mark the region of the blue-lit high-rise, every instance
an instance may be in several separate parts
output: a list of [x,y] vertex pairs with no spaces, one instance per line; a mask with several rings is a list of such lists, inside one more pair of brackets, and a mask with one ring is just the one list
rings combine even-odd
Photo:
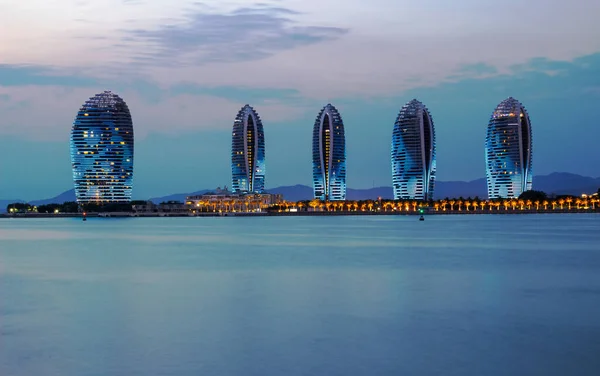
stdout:
[[232,170],[232,191],[239,194],[248,193],[263,193],[265,185],[265,143],[263,126],[260,118],[256,111],[249,105],[245,105],[238,113],[234,122],[232,134],[231,166]]
[[119,96],[109,91],[105,91],[87,100],[80,108],[72,127],[70,141],[70,149],[73,177],[77,203],[123,203],[131,201],[133,176],[134,140],[132,120],[128,106]]
[[393,185],[394,199],[429,200],[433,199],[436,173],[436,150],[435,133],[433,120],[426,106],[414,98],[402,107],[397,117],[394,127],[392,140],[391,153],[392,181]]
[[498,105],[492,115],[488,125],[485,144],[487,185],[489,198],[517,198],[523,192],[532,189],[532,132],[529,116],[523,105],[516,99],[509,97]]
[[327,104],[319,113],[315,121],[313,132],[313,178],[314,198],[326,201],[346,200],[346,160],[345,133],[342,119],[336,108],[332,104]]

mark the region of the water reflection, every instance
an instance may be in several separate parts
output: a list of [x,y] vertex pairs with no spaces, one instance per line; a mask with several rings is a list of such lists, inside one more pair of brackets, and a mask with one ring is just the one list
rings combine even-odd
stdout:
[[107,220],[74,221],[61,219],[0,221],[0,375],[199,375],[390,375],[407,374],[430,375],[533,375],[596,374],[600,367],[600,322],[600,254],[597,216],[523,216],[431,217],[423,224],[409,218],[371,217],[257,219],[234,218]]

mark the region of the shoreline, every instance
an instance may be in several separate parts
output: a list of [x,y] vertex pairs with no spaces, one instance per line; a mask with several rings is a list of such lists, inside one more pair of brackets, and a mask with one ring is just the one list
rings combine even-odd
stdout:
[[[386,212],[336,211],[310,211],[288,212],[214,212],[198,213],[194,214],[190,213],[141,213],[119,212],[91,213],[87,213],[86,218],[169,218],[174,217],[178,218],[187,217],[275,217],[324,216],[409,216],[454,215],[516,215],[539,214],[600,214],[600,208],[594,209],[532,210],[473,210],[467,211],[465,210],[427,211],[423,213],[415,212],[404,212],[390,211]],[[0,217],[5,219],[16,218],[83,218],[82,213],[20,213],[14,214],[2,213]]]

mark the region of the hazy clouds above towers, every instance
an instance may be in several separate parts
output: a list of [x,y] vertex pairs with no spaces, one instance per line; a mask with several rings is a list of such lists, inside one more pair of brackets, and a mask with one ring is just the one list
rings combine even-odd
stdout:
[[348,29],[336,27],[301,25],[291,19],[301,13],[291,9],[259,3],[248,7],[241,7],[227,13],[216,13],[201,3],[186,13],[182,22],[159,25],[151,29],[139,29],[123,30],[132,45],[148,45],[147,49],[137,55],[133,59],[150,65],[173,66],[194,66],[215,63],[235,63],[267,58],[279,52],[338,38],[347,33]]
[[141,1],[108,0],[100,2],[69,0],[51,3],[45,0],[5,0],[6,8],[0,14],[0,22],[10,31],[0,34],[4,63],[46,66],[101,78],[120,76],[140,77],[165,87],[182,82],[209,86],[234,85],[297,89],[304,95],[321,99],[347,95],[391,95],[407,89],[459,78],[488,76],[507,71],[510,67],[540,56],[552,59],[569,59],[600,50],[599,27],[595,20],[600,8],[597,2],[589,0],[558,1],[548,0],[463,1],[452,3],[442,0],[409,1],[405,0],[348,0],[341,4],[333,0],[241,1]]

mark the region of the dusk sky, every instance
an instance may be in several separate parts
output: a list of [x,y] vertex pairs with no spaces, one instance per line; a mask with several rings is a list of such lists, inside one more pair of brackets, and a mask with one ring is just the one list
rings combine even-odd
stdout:
[[111,89],[128,103],[133,118],[135,134],[134,199],[231,185],[230,155],[232,122],[240,108],[248,102],[261,116],[265,129],[267,188],[295,184],[311,185],[311,139],[313,122],[320,109],[329,101],[339,109],[346,127],[348,187],[391,186],[390,146],[394,120],[403,104],[415,97],[428,107],[436,124],[438,180],[469,180],[485,177],[484,142],[487,123],[496,105],[510,95],[520,100],[529,112],[533,131],[533,175],[562,171],[600,177],[600,122],[597,117],[600,107],[600,0],[507,0],[424,0],[420,1],[388,0],[191,1],[181,0],[0,0],[0,199],[46,199],[73,187],[68,145],[71,126],[81,104],[96,93]]

